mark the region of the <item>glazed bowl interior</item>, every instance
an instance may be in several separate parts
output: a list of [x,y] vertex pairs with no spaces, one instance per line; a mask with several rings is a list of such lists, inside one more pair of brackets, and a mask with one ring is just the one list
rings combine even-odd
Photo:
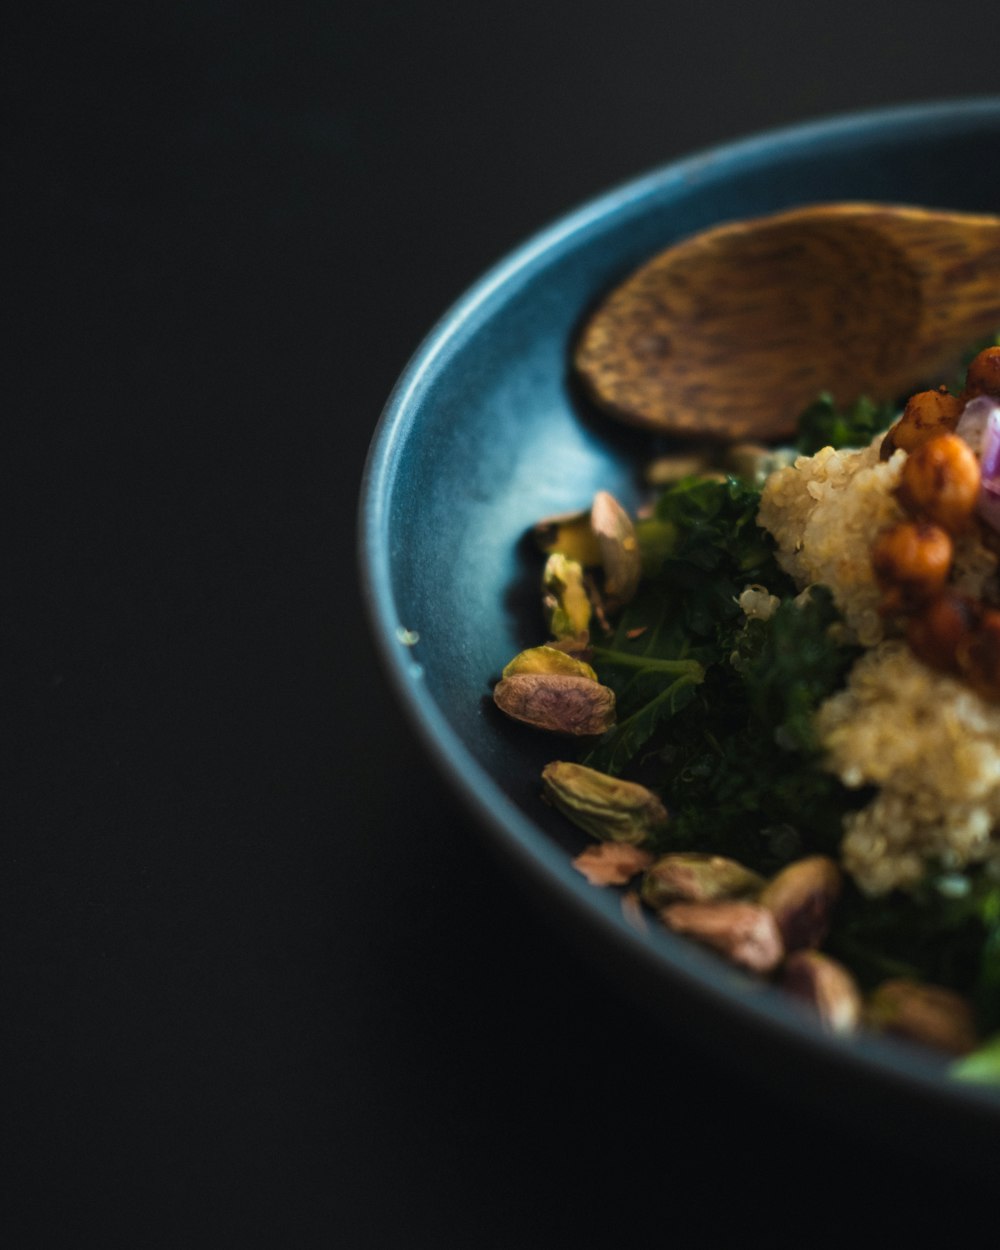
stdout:
[[1000,97],[860,114],[764,135],[684,160],[616,189],[550,227],[503,261],[450,310],[421,346],[389,400],[370,454],[362,496],[360,560],[374,632],[399,698],[431,755],[509,860],[560,906],[566,925],[578,927],[593,951],[610,953],[665,1003],[684,1001],[709,1033],[743,1029],[750,1050],[783,1054],[826,1087],[846,1082],[930,1109],[966,1130],[975,1122],[1000,1138],[1000,1101],[990,1092],[943,1079],[939,1065],[906,1048],[870,1036],[849,1044],[825,1037],[782,993],[754,986],[699,949],[653,926],[644,933],[628,924],[615,891],[591,888],[569,864],[583,837],[539,800],[539,769],[566,748],[502,718],[491,705],[490,686],[513,653],[543,640],[537,589],[539,561],[524,539],[527,529],[542,516],[588,505],[596,489],[608,489],[631,507],[640,500],[639,470],[652,451],[650,436],[615,425],[590,409],[575,389],[568,369],[569,347],[582,316],[600,294],[658,249],[712,224],[820,201],[867,200],[975,211],[1000,211]]

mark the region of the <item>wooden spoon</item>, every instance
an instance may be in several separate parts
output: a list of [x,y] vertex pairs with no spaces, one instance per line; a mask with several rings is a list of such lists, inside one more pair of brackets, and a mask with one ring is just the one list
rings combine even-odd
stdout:
[[962,350],[1000,327],[1000,217],[868,203],[836,203],[808,207],[710,229],[660,253],[605,298],[587,322],[576,346],[575,365],[594,401],[621,420],[684,436],[770,439],[791,435],[797,415],[825,389],[843,404],[863,394],[886,400],[911,392],[922,381],[940,382],[957,364]]

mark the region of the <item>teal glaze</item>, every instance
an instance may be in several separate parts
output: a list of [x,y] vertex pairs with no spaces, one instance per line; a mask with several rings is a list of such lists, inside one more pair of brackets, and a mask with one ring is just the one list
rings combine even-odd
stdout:
[[[649,436],[611,425],[588,410],[568,380],[568,346],[584,310],[607,288],[658,249],[712,224],[817,201],[867,199],[966,210],[1000,211],[1000,97],[857,114],[765,134],[669,165],[587,204],[530,240],[479,281],[440,321],[417,352],[388,401],[369,454],[361,500],[360,531],[363,584],[375,638],[402,706],[433,759],[504,854],[593,955],[668,1014],[682,1011],[709,1046],[735,1034],[749,1067],[795,1077],[804,1096],[848,1106],[853,1091],[889,1116],[933,1116],[937,1142],[989,1140],[1000,1154],[1000,1097],[943,1081],[938,1066],[888,1042],[868,1038],[848,1046],[825,1037],[781,994],[747,985],[715,958],[659,929],[640,934],[624,921],[615,892],[593,889],[572,869],[567,852],[581,845],[574,832],[538,801],[538,770],[559,751],[559,744],[502,720],[489,703],[490,680],[516,651],[543,639],[532,579],[538,575],[522,537],[540,516],[587,504],[597,488],[607,488],[629,504],[637,498],[636,470],[650,451]],[[414,646],[400,641],[400,629],[420,635]]]

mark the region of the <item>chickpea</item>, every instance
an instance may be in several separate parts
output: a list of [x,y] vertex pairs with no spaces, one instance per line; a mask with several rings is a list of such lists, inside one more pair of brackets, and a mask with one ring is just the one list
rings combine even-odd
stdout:
[[912,515],[939,525],[956,535],[969,524],[977,503],[980,485],[980,471],[976,456],[964,440],[953,434],[941,434],[911,452],[902,470],[897,496],[902,506]]
[[956,657],[959,670],[976,692],[987,699],[1000,700],[1000,611],[986,608],[978,625],[959,644]]
[[907,640],[911,649],[918,658],[931,667],[945,672],[958,673],[958,651],[978,625],[983,613],[980,601],[952,592],[945,592],[924,605],[907,623]]
[[910,452],[941,434],[953,432],[963,411],[963,401],[949,394],[945,387],[916,393],[908,400],[901,417],[888,431],[881,447],[881,459],[886,460],[899,448]]
[[871,557],[876,580],[884,593],[882,611],[887,614],[911,610],[943,589],[950,571],[953,555],[953,542],[945,530],[933,524],[918,521],[897,524],[879,534],[873,546]]
[[964,395],[964,399],[970,399],[983,394],[1000,401],[1000,346],[993,346],[985,349],[976,355],[968,367]]

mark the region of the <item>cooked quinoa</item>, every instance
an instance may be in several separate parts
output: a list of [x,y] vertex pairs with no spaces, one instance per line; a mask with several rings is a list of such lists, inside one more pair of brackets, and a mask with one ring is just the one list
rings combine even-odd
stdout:
[[[992,859],[1000,868],[1000,841],[994,831],[1000,823],[1000,706],[985,701],[965,685],[928,668],[892,636],[899,633],[896,621],[883,619],[877,610],[881,598],[869,555],[877,533],[905,518],[894,494],[907,453],[899,450],[884,462],[880,460],[881,435],[867,449],[840,452],[828,447],[772,474],[764,488],[758,520],[777,540],[777,560],[801,590],[817,582],[827,585],[856,640],[868,649],[853,667],[846,688],[821,706],[816,722],[828,766],[848,787],[878,786],[878,796],[846,821],[842,861],[863,891],[874,896],[918,883],[931,861],[950,868]],[[952,582],[964,593],[996,601],[997,559],[974,532],[957,542]]]
[[1000,866],[1000,842],[992,832],[1000,821],[1000,705],[986,702],[961,682],[927,668],[901,641],[887,641],[863,654],[852,669],[846,688],[823,703],[815,721],[829,767],[847,787],[879,786],[878,795],[869,805],[847,818],[842,849],[843,865],[866,893],[874,895],[918,883],[929,860],[951,869],[992,859]]
[[884,638],[884,624],[877,610],[881,597],[871,566],[869,551],[878,531],[903,519],[904,513],[893,495],[906,454],[899,450],[886,462],[879,461],[880,436],[865,450],[836,451],[828,446],[812,457],[801,456],[791,465],[772,474],[764,487],[757,522],[771,532],[778,545],[777,561],[801,589],[816,583],[828,585],[846,622],[860,643],[869,647]]

